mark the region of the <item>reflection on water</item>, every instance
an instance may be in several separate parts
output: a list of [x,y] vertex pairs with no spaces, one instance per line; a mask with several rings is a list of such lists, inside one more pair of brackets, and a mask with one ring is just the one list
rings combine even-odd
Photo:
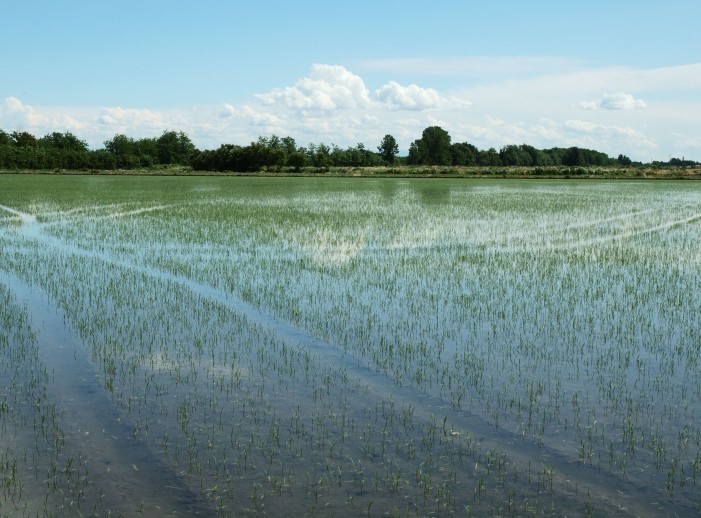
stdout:
[[[36,343],[36,370],[46,370],[45,389],[30,374],[7,375],[19,359],[3,349],[4,393],[19,382],[45,414],[57,409],[55,423],[11,446],[15,461],[40,442],[51,445],[24,464],[41,466],[56,487],[28,484],[23,499],[41,512],[44,493],[67,516],[75,505],[105,513],[218,514],[470,514],[622,514],[693,513],[698,510],[699,432],[699,324],[698,261],[698,190],[666,186],[514,182],[394,181],[315,182],[302,180],[212,179],[165,181],[178,189],[160,191],[156,181],[113,180],[98,199],[79,192],[80,205],[54,192],[21,204],[31,186],[17,185],[12,197],[0,197],[7,225],[0,229],[0,286],[7,288],[13,314],[26,314],[30,331],[13,333],[15,344]],[[30,407],[10,406],[13,432],[37,430]]]

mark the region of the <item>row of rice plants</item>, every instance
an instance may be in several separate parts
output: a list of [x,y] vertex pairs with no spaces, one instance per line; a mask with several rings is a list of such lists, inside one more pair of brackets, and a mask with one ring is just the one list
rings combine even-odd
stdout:
[[[680,510],[697,509],[698,430],[693,417],[699,406],[698,361],[698,293],[687,288],[698,280],[693,191],[628,184],[571,184],[381,182],[291,183],[290,192],[228,180],[189,185],[193,189],[129,201],[130,192],[108,193],[110,204],[88,199],[74,207],[65,198],[33,206],[43,230],[38,234],[7,233],[15,251],[5,262],[19,276],[44,287],[80,333],[105,386],[136,437],[173,465],[190,491],[203,493],[221,513],[286,509],[324,514],[338,509],[417,514],[463,510],[519,515],[554,508],[579,512],[622,506],[639,515],[657,505]],[[279,320],[292,322],[299,331],[296,335]]]
[[[242,500],[240,484],[232,486],[231,469],[236,469],[245,489],[251,477],[245,473],[267,460],[268,471],[281,453],[267,438],[259,444],[260,426],[272,426],[270,435],[278,444],[281,435],[269,398],[278,399],[277,404],[285,406],[290,397],[309,400],[310,388],[313,400],[296,408],[297,418],[317,412],[325,396],[333,399],[320,408],[334,409],[351,394],[363,392],[351,412],[364,415],[368,423],[363,427],[362,446],[354,444],[346,454],[342,446],[348,433],[357,430],[354,420],[332,412],[318,416],[312,435],[295,425],[299,443],[284,441],[292,453],[279,466],[289,466],[292,461],[302,467],[305,456],[329,454],[330,459],[316,459],[311,466],[324,465],[325,476],[343,479],[343,463],[361,464],[365,456],[372,460],[352,481],[355,494],[326,492],[326,505],[356,505],[366,499],[378,509],[398,507],[385,502],[388,481],[392,480],[390,496],[399,492],[401,472],[411,473],[418,450],[429,454],[415,480],[423,497],[410,504],[409,508],[454,507],[458,467],[449,471],[432,467],[432,456],[439,437],[435,414],[426,417],[429,429],[421,432],[421,446],[401,435],[390,441],[398,432],[392,425],[395,405],[390,401],[382,431],[376,430],[379,412],[393,386],[385,382],[373,399],[357,380],[349,389],[348,375],[296,348],[284,348],[281,357],[286,364],[277,366],[275,340],[266,341],[248,361],[259,360],[258,366],[242,367],[257,380],[242,384],[241,368],[229,369],[227,357],[215,357],[217,329],[225,333],[223,355],[232,354],[232,345],[242,337],[242,327],[231,327],[231,313],[221,322],[214,317],[218,311],[184,286],[177,286],[165,276],[161,278],[86,254],[76,256],[74,248],[65,247],[11,265],[23,276],[27,276],[47,288],[91,348],[106,387],[133,425],[135,435],[157,438],[151,443],[170,455],[190,480],[199,478],[199,489],[214,497],[220,510]],[[407,467],[387,468],[387,458],[408,446]],[[426,483],[432,480],[428,470],[453,473],[450,485],[444,479],[439,490]],[[262,390],[271,367],[285,387],[284,397],[278,393],[274,377],[270,391]],[[211,458],[228,458],[234,446],[242,452],[235,463],[215,467]],[[444,417],[442,437],[452,444],[464,434],[448,429]],[[184,327],[204,322],[207,326],[207,339]],[[237,437],[232,434],[238,416],[227,407],[230,402],[242,408]],[[206,465],[218,475],[208,484],[201,457],[212,456]],[[291,479],[305,472],[299,468],[294,472],[280,475],[289,487]],[[300,494],[309,494],[308,484],[288,499],[300,502]],[[372,493],[365,488],[365,474],[374,476]],[[474,443],[466,453],[452,453],[450,459],[464,459],[475,447]],[[402,422],[413,430],[412,412],[407,411]],[[365,405],[376,399],[374,417]],[[259,340],[244,336],[244,348]],[[486,494],[484,478],[476,495]],[[334,390],[338,379],[345,380],[343,388]],[[444,497],[429,499],[434,490]],[[183,319],[183,307],[192,316]],[[219,393],[227,394],[224,407]],[[295,392],[289,387],[304,382]],[[470,471],[477,471],[479,456]],[[98,276],[100,283],[85,282]],[[310,504],[302,498],[299,505],[306,507]],[[151,298],[166,295],[162,302]],[[293,358],[300,366],[291,368]],[[251,432],[251,418],[257,427]],[[220,453],[215,445],[224,444]],[[260,503],[251,509],[265,508]],[[203,426],[210,421],[212,428]]]
[[[656,184],[596,185],[592,188],[555,189],[499,187],[458,193],[423,205],[415,190],[396,191],[390,204],[385,193],[338,192],[233,204],[231,219],[241,221],[235,232],[256,232],[234,259],[221,254],[205,257],[207,267],[198,269],[190,254],[151,258],[154,264],[214,283],[233,283],[224,287],[288,319],[391,374],[398,383],[411,383],[437,393],[459,407],[482,414],[500,428],[508,426],[541,444],[577,453],[577,460],[629,476],[631,457],[640,465],[641,483],[675,495],[696,478],[698,443],[671,454],[667,441],[678,442],[679,426],[696,429],[691,417],[698,408],[698,395],[689,394],[689,377],[695,377],[698,363],[698,291],[688,291],[698,284],[698,259],[695,249],[698,191],[672,189],[674,196]],[[207,239],[221,246],[232,236],[223,219]],[[233,279],[227,273],[233,260],[238,267]],[[644,469],[654,459],[655,470]],[[681,367],[684,376],[673,376]],[[188,207],[187,212],[207,209]]]

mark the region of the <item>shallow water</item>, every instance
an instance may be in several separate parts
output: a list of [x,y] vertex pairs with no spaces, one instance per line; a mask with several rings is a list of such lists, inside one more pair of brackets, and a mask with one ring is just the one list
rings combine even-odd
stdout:
[[[60,412],[59,420],[63,445],[59,456],[63,459],[75,459],[76,469],[85,479],[84,496],[80,498],[71,492],[53,503],[49,510],[59,513],[96,512],[134,516],[140,513],[168,516],[186,513],[190,515],[207,515],[213,512],[210,505],[199,495],[188,488],[186,480],[175,473],[158,452],[152,452],[144,442],[134,437],[133,429],[125,415],[114,405],[100,382],[100,377],[91,361],[86,356],[86,350],[81,340],[66,322],[65,315],[48,301],[48,295],[37,287],[30,287],[15,276],[0,271],[0,283],[10,287],[18,304],[26,309],[36,337],[40,360],[49,374],[45,390],[49,400]],[[43,509],[45,495],[41,494],[26,495],[31,510]]]
[[[660,515],[698,512],[699,430],[699,316],[690,310],[700,302],[698,249],[700,190],[693,184],[419,181],[264,179],[47,179],[13,178],[0,195],[1,284],[9,289],[18,307],[24,307],[36,337],[38,361],[47,370],[45,409],[58,408],[62,443],[26,464],[59,466],[46,490],[58,514],[70,514],[74,506],[131,514],[141,509],[173,514],[326,514],[363,513],[588,514]],[[28,493],[6,499],[1,507],[40,509],[41,489]],[[17,407],[16,433],[30,410]],[[66,458],[82,466],[72,476]],[[21,447],[12,451],[22,464]]]

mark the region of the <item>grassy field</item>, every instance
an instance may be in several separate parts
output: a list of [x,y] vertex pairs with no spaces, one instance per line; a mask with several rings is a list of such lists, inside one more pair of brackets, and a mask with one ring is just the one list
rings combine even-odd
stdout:
[[0,516],[150,515],[321,515],[628,516],[693,515],[701,512],[701,426],[701,257],[701,184],[689,182],[523,180],[388,178],[149,177],[0,175]]

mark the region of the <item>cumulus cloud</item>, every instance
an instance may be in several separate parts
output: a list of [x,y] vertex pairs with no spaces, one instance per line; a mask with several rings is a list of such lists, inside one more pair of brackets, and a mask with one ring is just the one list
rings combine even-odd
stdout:
[[265,107],[280,107],[293,110],[309,112],[329,112],[337,110],[380,109],[419,111],[435,109],[443,107],[467,107],[470,103],[456,98],[443,96],[436,90],[429,88],[423,88],[415,84],[404,86],[394,81],[389,82],[371,94],[362,79],[342,66],[318,64],[312,66],[309,76],[297,81],[294,85],[275,89],[269,92],[254,96]]
[[119,107],[103,108],[97,120],[98,123],[106,126],[119,127],[125,126],[134,127],[148,127],[159,128],[164,126],[164,118],[160,113],[146,109],[126,109]]
[[275,126],[280,124],[281,120],[278,116],[268,112],[256,110],[249,105],[244,105],[238,107],[229,103],[225,103],[219,112],[219,119],[235,119],[239,121],[245,121],[247,124],[255,126]]
[[25,107],[21,101],[15,97],[10,96],[10,97],[5,98],[4,102],[0,110],[3,114],[3,115],[17,113],[24,113],[31,112],[31,107]]
[[563,125],[566,129],[581,133],[594,134],[602,130],[603,126],[589,121],[575,120],[567,120]]
[[626,110],[642,108],[646,108],[647,104],[643,101],[635,98],[631,95],[620,92],[615,94],[605,95],[601,102],[601,107],[604,109],[621,109]]
[[359,108],[368,106],[370,102],[369,92],[362,79],[341,66],[334,65],[314,64],[309,76],[298,81],[294,86],[275,89],[267,93],[254,96],[266,106],[279,105],[287,108],[299,110],[318,110],[325,111],[343,108]]
[[391,109],[416,110],[424,110],[438,107],[441,103],[441,97],[437,91],[433,89],[421,88],[415,84],[411,84],[405,87],[394,81],[390,81],[375,92],[377,99]]
[[78,131],[84,128],[85,124],[61,110],[55,109],[38,108],[24,103],[18,98],[10,96],[6,98],[0,106],[0,127],[4,130],[21,130],[40,135],[56,131]]
[[15,128],[32,128],[37,126],[47,124],[48,118],[37,113],[32,106],[23,104],[20,100],[15,97],[6,97],[0,108],[0,122],[5,126]]
[[637,99],[632,95],[621,92],[617,92],[612,94],[605,94],[600,100],[594,101],[584,101],[580,103],[581,107],[588,110],[595,110],[599,109],[610,110],[626,110],[643,109],[647,107],[647,105],[643,100]]
[[569,141],[573,145],[592,148],[603,151],[608,151],[614,153],[616,149],[624,149],[649,150],[657,148],[657,144],[643,132],[635,128],[626,126],[601,124],[595,122],[570,119],[563,122],[560,139],[565,142]]
[[238,111],[234,105],[227,103],[225,103],[221,108],[218,113],[218,117],[222,119],[226,119],[231,117],[235,117],[238,113]]

